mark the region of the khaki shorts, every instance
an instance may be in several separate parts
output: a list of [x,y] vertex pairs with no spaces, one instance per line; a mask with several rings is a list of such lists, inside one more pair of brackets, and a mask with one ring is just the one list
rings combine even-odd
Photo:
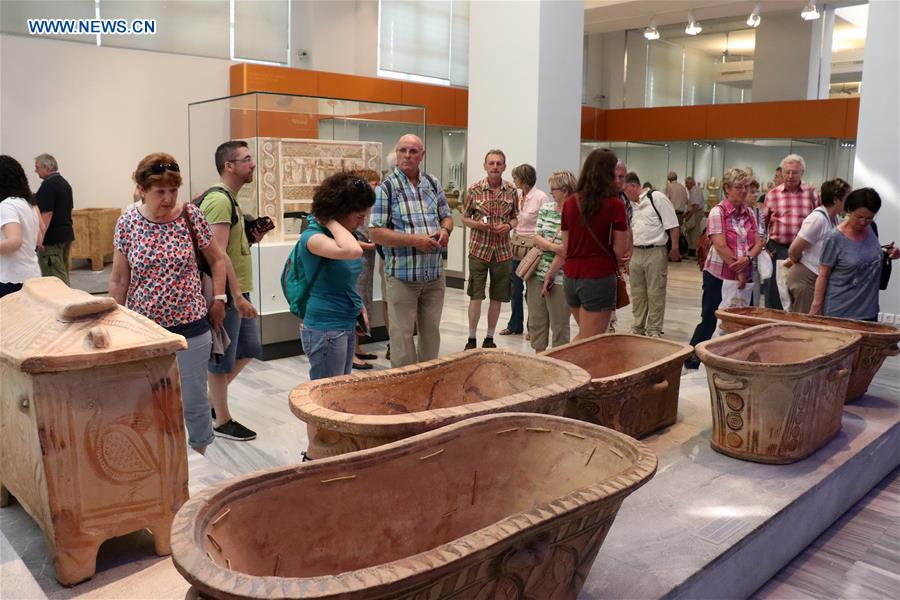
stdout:
[[488,262],[469,255],[469,277],[467,289],[467,293],[472,300],[485,300],[485,290],[489,273],[490,281],[489,296],[492,301],[507,302],[511,301],[511,279],[512,271],[511,260],[499,262]]

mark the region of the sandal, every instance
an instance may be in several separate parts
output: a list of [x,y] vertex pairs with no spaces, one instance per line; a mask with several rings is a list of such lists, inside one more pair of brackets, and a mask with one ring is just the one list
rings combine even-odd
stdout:
[[356,353],[355,355],[357,359],[364,360],[374,360],[378,358],[377,355],[369,353]]
[[508,328],[505,328],[499,332],[498,333],[498,334],[503,336],[512,335],[521,335],[522,332],[515,332]]
[[363,370],[368,370],[373,369],[373,365],[371,363],[367,363],[363,362],[362,363],[358,363],[354,361],[352,364],[352,368],[354,369]]

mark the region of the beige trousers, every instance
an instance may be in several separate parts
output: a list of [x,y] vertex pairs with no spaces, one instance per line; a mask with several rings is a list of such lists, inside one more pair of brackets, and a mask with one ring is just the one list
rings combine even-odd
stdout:
[[811,271],[801,263],[797,263],[787,270],[787,282],[788,290],[791,301],[790,311],[798,313],[809,313],[812,304],[817,274]]
[[[443,273],[439,279],[428,282],[406,282],[386,274],[386,298],[389,320],[389,334],[391,346],[391,367],[399,367],[437,358],[440,345],[440,326],[445,294],[445,278]],[[418,348],[414,339],[414,331],[418,322]]]
[[666,301],[668,258],[665,246],[646,249],[634,248],[633,255],[629,266],[631,301],[633,315],[632,334],[657,336],[662,334]]
[[537,352],[543,352],[548,346],[548,335],[552,330],[552,347],[562,346],[570,341],[570,310],[566,303],[562,284],[554,285],[547,297],[541,295],[543,279],[533,276],[526,281],[526,293],[528,312],[528,329],[531,339],[531,347]]

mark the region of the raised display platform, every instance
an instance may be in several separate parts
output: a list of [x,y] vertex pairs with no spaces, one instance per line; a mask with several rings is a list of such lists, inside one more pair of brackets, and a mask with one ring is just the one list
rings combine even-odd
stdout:
[[[585,584],[580,598],[735,598],[747,596],[761,586],[887,474],[900,462],[900,359],[888,359],[865,397],[845,407],[842,432],[828,445],[805,460],[789,465],[763,465],[733,459],[714,452],[709,446],[710,420],[709,394],[704,370],[684,374],[677,424],[644,440],[660,455],[657,476],[626,500]],[[154,556],[151,535],[143,531],[110,541],[101,548],[95,578],[68,590],[55,581],[40,531],[17,503],[0,510],[0,529],[18,556],[4,556],[0,574],[8,582],[14,568],[25,566],[48,597],[143,598],[184,598],[189,586],[175,570],[171,560]],[[196,453],[190,453],[189,466],[192,493],[230,475]],[[305,438],[305,426],[299,421],[284,432],[283,444]]]

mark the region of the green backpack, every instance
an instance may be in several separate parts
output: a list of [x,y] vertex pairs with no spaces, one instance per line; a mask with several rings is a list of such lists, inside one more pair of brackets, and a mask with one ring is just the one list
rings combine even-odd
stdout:
[[[322,268],[321,264],[311,278],[307,278],[300,256],[301,252],[301,243],[299,239],[285,262],[281,276],[281,285],[283,294],[289,305],[291,312],[300,319],[304,319],[306,312],[311,290]],[[309,227],[327,235],[330,233],[313,220],[309,220]]]

